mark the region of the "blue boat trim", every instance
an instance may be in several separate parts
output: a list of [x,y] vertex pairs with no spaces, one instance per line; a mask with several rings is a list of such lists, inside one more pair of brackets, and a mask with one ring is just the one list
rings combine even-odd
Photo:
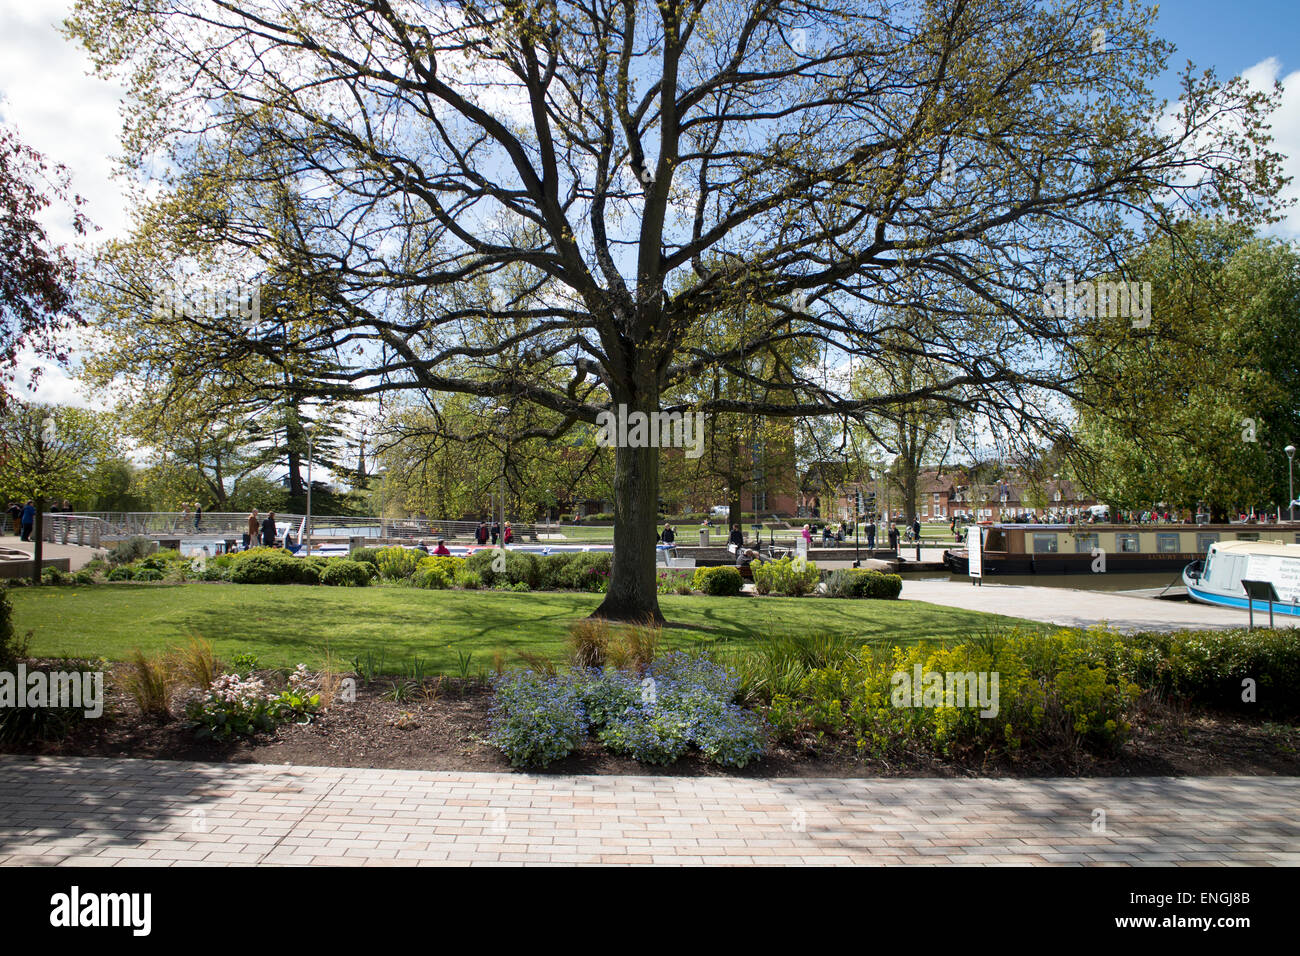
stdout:
[[[1187,589],[1189,596],[1204,603],[1247,610],[1251,603],[1247,598],[1222,595],[1196,588],[1188,584]],[[1300,616],[1300,605],[1278,602],[1272,605],[1274,613],[1295,616]],[[1268,602],[1255,600],[1253,604],[1256,612],[1268,613],[1269,606]]]

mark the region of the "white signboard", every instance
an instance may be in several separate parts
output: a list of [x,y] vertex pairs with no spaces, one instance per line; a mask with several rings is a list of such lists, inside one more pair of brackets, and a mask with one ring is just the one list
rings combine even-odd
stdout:
[[1300,558],[1293,558],[1276,555],[1265,555],[1253,554],[1248,557],[1247,571],[1243,578],[1250,580],[1260,580],[1272,582],[1280,600],[1286,603],[1300,603]]
[[966,530],[966,537],[968,556],[968,575],[973,578],[982,578],[982,528],[978,526],[969,526]]

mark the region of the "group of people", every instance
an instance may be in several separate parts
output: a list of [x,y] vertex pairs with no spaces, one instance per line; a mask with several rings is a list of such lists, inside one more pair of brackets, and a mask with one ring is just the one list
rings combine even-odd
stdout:
[[491,545],[496,546],[499,541],[504,544],[509,544],[513,542],[514,536],[510,523],[506,521],[503,528],[500,521],[494,520],[490,527],[486,521],[480,521],[475,533],[475,540],[479,546],[488,545],[490,539]]
[[[275,547],[277,538],[277,530],[274,512],[268,512],[265,519],[259,519],[259,513],[257,509],[253,509],[250,513],[247,520],[247,529],[243,535],[243,546],[245,550],[258,544],[268,547]],[[195,521],[195,529],[198,530],[198,517]]]
[[7,509],[15,534],[20,536],[22,541],[30,541],[33,533],[36,511],[33,500],[28,500],[24,505],[16,502],[11,502]]

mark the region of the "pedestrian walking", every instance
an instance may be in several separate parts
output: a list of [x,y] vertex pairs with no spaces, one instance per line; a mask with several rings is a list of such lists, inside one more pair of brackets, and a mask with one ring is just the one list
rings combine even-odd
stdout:
[[16,536],[21,534],[21,523],[22,507],[16,502],[10,502],[7,511],[9,515],[13,531]]
[[194,530],[197,532],[201,530],[202,510],[201,504],[197,501],[194,503],[195,507]]
[[888,534],[889,548],[895,552],[899,549],[900,533],[895,522],[890,522],[888,528]]
[[513,531],[509,522],[506,522],[504,527],[503,536],[503,544],[509,544],[513,542]]
[[499,521],[494,521],[491,526],[491,545],[496,546],[500,537],[501,530]]
[[26,542],[31,540],[36,513],[34,501],[28,500],[22,510],[20,523],[21,529],[21,540]]
[[263,546],[270,547],[275,546],[277,532],[274,512],[268,512],[267,516],[261,526],[261,536]]
[[803,538],[806,552],[811,548],[811,540],[812,538],[809,524],[805,524],[801,530],[801,537]]
[[253,509],[250,513],[247,520],[247,527],[243,537],[243,546],[246,551],[251,547],[256,545],[259,537],[260,529],[259,513],[257,509]]
[[675,532],[670,522],[666,522],[661,535],[661,539],[664,544],[671,545],[675,544]]
[[729,544],[733,544],[738,548],[743,547],[744,543],[743,534],[739,524],[733,524],[729,539]]
[[475,532],[475,539],[477,544],[482,546],[487,544],[489,536],[489,531],[487,523],[481,520]]
[[874,518],[870,518],[865,528],[865,532],[867,541],[867,550],[874,550],[876,545],[877,527]]

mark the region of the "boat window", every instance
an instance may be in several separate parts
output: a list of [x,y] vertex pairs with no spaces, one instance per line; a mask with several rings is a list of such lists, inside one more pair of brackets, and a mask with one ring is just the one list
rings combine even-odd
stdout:
[[1004,532],[1000,529],[990,528],[985,536],[983,546],[984,550],[995,551],[1006,551],[1006,544]]
[[1058,540],[1056,534],[1039,534],[1037,533],[1033,535],[1034,553],[1054,553],[1058,552]]
[[1239,532],[1237,535],[1237,540],[1246,541],[1259,541],[1259,532]]
[[1123,553],[1135,553],[1139,551],[1140,537],[1138,533],[1117,533],[1116,537],[1118,550]]
[[1201,553],[1206,551],[1210,545],[1216,543],[1219,539],[1219,532],[1198,532],[1197,537],[1197,552]]
[[1180,536],[1176,533],[1157,533],[1157,553],[1178,553],[1180,549]]
[[1076,553],[1090,553],[1094,550],[1099,548],[1099,534],[1091,533],[1093,534],[1080,534],[1075,536],[1075,547]]

